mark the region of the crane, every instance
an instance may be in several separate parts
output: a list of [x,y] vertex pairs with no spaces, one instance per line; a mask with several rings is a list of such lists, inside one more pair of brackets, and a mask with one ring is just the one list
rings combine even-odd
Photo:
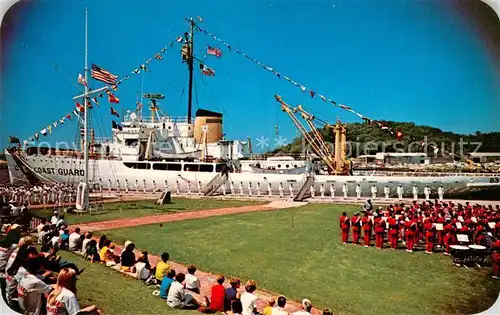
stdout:
[[[275,95],[275,99],[281,104],[281,109],[288,114],[294,124],[308,143],[309,143],[313,150],[321,159],[326,165],[330,174],[340,172],[345,173],[344,167],[345,163],[339,163],[336,159],[329,146],[317,128],[314,124],[314,120],[321,123],[328,129],[334,129],[338,126],[333,126],[309,113],[300,105],[293,107],[284,102],[280,95]],[[299,119],[298,119],[296,114],[299,114],[301,118],[305,121],[309,128],[309,132]]]

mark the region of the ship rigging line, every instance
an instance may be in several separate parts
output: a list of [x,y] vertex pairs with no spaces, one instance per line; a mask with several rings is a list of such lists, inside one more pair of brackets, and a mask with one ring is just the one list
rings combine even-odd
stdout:
[[[244,52],[230,45],[225,41],[206,30],[200,27],[197,23],[193,21],[194,26],[201,32],[225,46],[229,51],[233,51],[272,73],[277,77],[281,79],[282,78],[299,88],[304,92],[308,91],[312,99],[316,95],[321,98],[323,102],[328,102],[335,106],[354,114],[371,125],[376,123],[380,129],[388,131],[391,135],[396,137],[399,140],[406,136],[410,137],[412,141],[418,141],[418,139],[410,135],[405,135],[398,131],[396,132],[389,126],[385,123],[370,118],[362,114],[348,106],[337,102],[303,85],[287,76],[283,75],[273,68],[266,65],[258,60],[253,58]],[[431,148],[436,152],[440,149],[434,145],[423,140],[421,140],[422,147],[426,145]],[[462,159],[461,156],[453,152],[443,150],[446,154]]]

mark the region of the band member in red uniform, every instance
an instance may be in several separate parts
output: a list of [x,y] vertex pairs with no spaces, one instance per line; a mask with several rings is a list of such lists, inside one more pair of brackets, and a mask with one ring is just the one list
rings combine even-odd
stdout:
[[490,258],[492,265],[492,278],[496,279],[500,279],[500,246],[499,241],[495,241],[497,242],[494,242],[491,248],[492,252]]
[[482,225],[478,225],[477,230],[477,231],[475,239],[475,244],[477,245],[486,246],[486,238],[484,234],[484,228]]
[[349,236],[350,222],[349,217],[348,217],[346,212],[343,212],[341,217],[340,220],[340,227],[342,235],[342,240],[343,244],[346,244],[348,241]]
[[417,231],[417,219],[413,217],[409,217],[409,221],[405,221],[405,229],[406,241],[407,251],[409,252],[413,252],[414,242],[415,244],[415,239]]
[[386,222],[379,217],[378,216],[375,220],[375,224],[376,242],[376,247],[380,249],[384,248],[383,247],[383,243],[386,227]]
[[352,229],[353,235],[353,243],[357,245],[359,245],[359,239],[361,235],[361,219],[358,212],[355,212],[351,220]]
[[394,215],[388,219],[389,227],[388,236],[390,245],[393,250],[395,250],[397,249],[398,237],[398,224],[394,216]]
[[448,221],[444,226],[444,229],[445,235],[443,239],[445,247],[445,251],[444,254],[446,255],[450,255],[450,246],[456,244],[455,228],[452,223]]
[[[441,248],[444,244],[444,236],[445,234],[444,229],[442,230],[437,231],[438,244],[438,248]],[[445,220],[445,218],[443,214],[441,213],[438,218],[437,217],[436,223],[439,223],[443,225],[443,229],[444,228]]]
[[434,245],[434,242],[435,228],[432,223],[431,220],[427,220],[424,224],[425,235],[426,247],[426,253],[428,254],[432,254]]
[[495,228],[494,232],[496,233],[492,234],[497,238],[500,238],[500,219],[497,223],[496,221]]
[[373,222],[372,221],[369,217],[368,214],[368,212],[365,212],[362,220],[362,224],[364,235],[364,246],[369,248],[371,239]]

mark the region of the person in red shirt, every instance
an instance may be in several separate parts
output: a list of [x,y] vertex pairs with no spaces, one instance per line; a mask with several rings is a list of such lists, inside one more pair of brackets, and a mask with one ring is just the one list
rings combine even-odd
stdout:
[[[444,246],[444,237],[445,233],[444,229],[443,230],[441,230],[437,231],[438,244],[437,247],[440,248]],[[445,218],[443,214],[440,214],[436,221],[436,223],[442,224],[444,228],[445,220]]]
[[426,244],[426,251],[424,251],[428,254],[432,254],[434,245],[434,240],[435,228],[432,223],[431,220],[426,220],[426,223],[424,223],[425,236]]
[[476,246],[477,245],[486,246],[486,238],[484,234],[484,230],[485,230],[483,226],[482,225],[478,225],[477,230],[475,241]]
[[383,247],[383,243],[385,232],[386,226],[386,222],[379,217],[378,216],[375,220],[375,224],[376,242],[376,247],[380,249],[384,248]]
[[349,236],[350,222],[349,217],[348,217],[346,212],[343,212],[341,217],[340,218],[340,227],[341,231],[342,239],[343,244],[346,244],[348,241]]
[[417,222],[416,218],[412,217],[409,217],[409,221],[406,221],[404,225],[405,225],[406,244],[408,253],[409,252],[413,252],[414,242],[415,244],[415,239],[417,231]]
[[217,280],[217,284],[215,285],[211,288],[210,309],[216,312],[224,312],[225,290],[223,284],[225,280],[225,276],[218,276]]
[[445,246],[445,250],[444,255],[450,255],[450,246],[456,244],[455,227],[449,222],[448,222],[444,225],[444,229],[445,235],[443,241]]
[[494,232],[493,234],[496,238],[500,238],[500,219],[497,223],[496,221]]
[[361,234],[361,219],[358,212],[356,212],[351,219],[352,230],[353,234],[353,243],[357,245],[359,245],[359,241]]
[[398,228],[399,230],[398,223],[393,215],[392,218],[391,216],[388,220],[389,226],[389,230],[388,234],[389,238],[389,242],[392,249],[395,250],[397,249],[398,239]]
[[368,214],[368,212],[366,212],[365,211],[364,216],[362,219],[362,224],[364,235],[364,247],[369,247],[371,239],[373,222],[372,221],[369,217]]

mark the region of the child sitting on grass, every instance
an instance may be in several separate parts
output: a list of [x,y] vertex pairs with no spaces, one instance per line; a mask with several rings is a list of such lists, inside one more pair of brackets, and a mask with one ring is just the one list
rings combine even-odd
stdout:
[[272,298],[268,300],[268,305],[264,308],[263,313],[265,315],[272,315],[272,310],[275,304],[275,300],[276,299]]
[[188,273],[185,277],[185,288],[196,293],[200,294],[200,289],[201,287],[199,279],[194,275],[196,271],[196,267],[194,265],[190,265],[187,269]]

